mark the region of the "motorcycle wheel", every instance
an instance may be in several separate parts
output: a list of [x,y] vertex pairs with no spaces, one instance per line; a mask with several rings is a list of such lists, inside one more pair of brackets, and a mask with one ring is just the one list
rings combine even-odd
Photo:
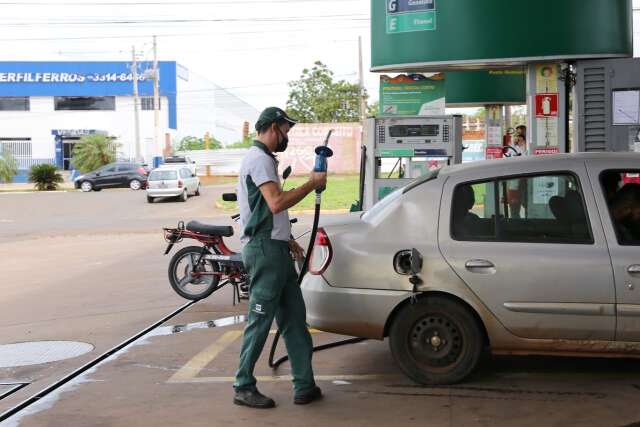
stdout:
[[170,283],[175,292],[184,298],[190,300],[200,300],[207,297],[220,288],[219,284],[220,280],[220,276],[212,275],[197,277],[191,277],[192,271],[209,273],[216,272],[220,272],[221,268],[218,263],[207,260],[200,261],[202,251],[202,247],[194,246],[188,246],[178,251],[172,258],[169,264],[168,273]]

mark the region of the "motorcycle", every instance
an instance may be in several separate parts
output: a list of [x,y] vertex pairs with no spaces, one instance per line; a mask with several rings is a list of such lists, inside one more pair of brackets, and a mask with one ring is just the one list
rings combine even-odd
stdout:
[[[223,239],[234,236],[234,229],[230,226],[221,226],[205,224],[198,221],[190,221],[186,225],[181,220],[176,228],[163,228],[165,241],[168,245],[163,255],[170,253],[174,245],[186,239],[192,239],[198,241],[202,246],[188,246],[181,249],[170,259],[168,270],[169,282],[174,291],[185,299],[194,300],[200,300],[206,298],[216,291],[229,284],[234,288],[233,297],[234,305],[242,299],[248,299],[250,280],[243,263],[241,253],[231,251]],[[233,193],[226,193],[222,195],[224,201],[237,201],[237,195]],[[291,173],[289,166],[283,173],[284,182]],[[235,214],[231,217],[236,223],[241,215]],[[297,218],[290,220],[291,224],[296,224]]]

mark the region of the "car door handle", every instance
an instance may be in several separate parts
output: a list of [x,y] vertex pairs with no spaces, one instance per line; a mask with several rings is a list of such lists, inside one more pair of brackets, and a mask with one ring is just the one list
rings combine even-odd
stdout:
[[474,260],[469,260],[465,263],[465,267],[468,269],[486,269],[495,268],[495,265],[491,262],[486,260],[478,259],[472,259]]
[[627,270],[629,274],[640,274],[640,265],[630,265]]

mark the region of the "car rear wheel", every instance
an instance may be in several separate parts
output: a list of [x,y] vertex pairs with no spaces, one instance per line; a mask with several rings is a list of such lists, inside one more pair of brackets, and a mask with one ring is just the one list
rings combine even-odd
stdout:
[[179,201],[181,202],[185,202],[189,199],[188,198],[187,190],[185,189],[182,194],[183,195],[179,196]]
[[80,186],[81,190],[84,192],[89,192],[93,190],[93,186],[91,182],[87,181],[83,181]]
[[135,190],[139,190],[142,188],[142,184],[140,180],[136,179],[132,179],[129,183],[129,185],[130,189]]
[[474,316],[463,306],[446,298],[436,297],[427,297],[404,307],[392,323],[389,336],[390,349],[394,359],[402,371],[410,378],[420,384],[430,385],[435,384],[451,384],[461,381],[473,371],[477,365],[483,349],[483,338],[481,330]]

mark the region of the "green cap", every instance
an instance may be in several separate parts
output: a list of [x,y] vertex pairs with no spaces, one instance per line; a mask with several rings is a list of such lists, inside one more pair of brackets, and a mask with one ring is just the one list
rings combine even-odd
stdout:
[[290,125],[291,128],[298,122],[287,115],[285,111],[277,107],[268,107],[261,113],[255,125],[255,129],[257,130],[264,126],[280,120],[286,120]]

